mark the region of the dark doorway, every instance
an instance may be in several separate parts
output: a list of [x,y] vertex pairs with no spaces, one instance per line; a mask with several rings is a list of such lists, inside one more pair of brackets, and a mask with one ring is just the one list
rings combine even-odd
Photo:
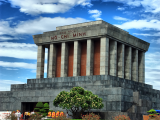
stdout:
[[[32,112],[36,106],[36,104],[39,102],[22,102],[21,105],[21,113],[28,112]],[[49,102],[42,102],[44,105],[44,103],[48,103],[49,105]]]

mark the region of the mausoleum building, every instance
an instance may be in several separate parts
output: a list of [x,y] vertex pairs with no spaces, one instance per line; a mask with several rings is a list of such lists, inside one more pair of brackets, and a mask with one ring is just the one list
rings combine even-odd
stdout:
[[[55,31],[44,32],[43,34],[33,35],[34,43],[38,46],[37,59],[37,67],[36,78],[31,79],[27,79],[27,84],[11,84],[11,91],[0,91],[0,111],[21,109],[21,111],[32,110],[37,102],[49,102],[50,110],[59,111],[57,110],[66,112],[64,109],[53,106],[53,101],[61,91],[65,91],[69,92],[71,88],[78,86],[82,87],[86,90],[88,90],[102,98],[104,106],[102,109],[90,110],[101,115],[102,119],[111,119],[112,116],[120,114],[129,115],[132,120],[142,120],[142,115],[152,108],[155,109],[160,109],[160,91],[153,89],[152,85],[145,84],[145,54],[148,50],[150,43],[147,42],[136,37],[121,29],[102,20],[57,27]],[[47,78],[44,78],[44,70],[45,48],[48,48],[47,73]]]
[[129,33],[121,29],[101,20],[97,21],[72,25],[57,27],[55,31],[45,32],[39,35],[34,35],[33,38],[35,43],[38,47],[37,66],[37,74],[36,78],[44,78],[44,60],[45,48],[48,48],[48,53],[47,78],[60,77],[78,76],[99,75],[110,75],[135,81],[139,82],[144,83],[145,73],[144,75],[145,65],[145,53],[148,49],[150,44],[129,34]]

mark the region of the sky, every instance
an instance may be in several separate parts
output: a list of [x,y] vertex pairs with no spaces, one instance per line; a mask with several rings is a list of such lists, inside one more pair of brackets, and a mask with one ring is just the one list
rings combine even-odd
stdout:
[[[10,91],[11,84],[23,84],[27,83],[27,79],[32,79],[36,78],[37,51],[37,47],[33,40],[32,35],[41,34],[44,32],[56,30],[56,26],[60,26],[74,24],[86,22],[99,20],[103,20],[124,30],[129,32],[130,34],[143,40],[150,43],[150,46],[148,50],[145,54],[145,83],[148,84],[153,85],[153,88],[160,90],[160,46],[160,6],[160,0],[0,0],[0,91]],[[46,50],[45,59],[45,63],[44,78],[46,78],[47,58],[47,48]]]

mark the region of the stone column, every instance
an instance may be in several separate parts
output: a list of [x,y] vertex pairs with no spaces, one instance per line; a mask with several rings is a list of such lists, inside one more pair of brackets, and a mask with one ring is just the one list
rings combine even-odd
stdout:
[[87,64],[86,69],[86,76],[93,75],[93,60],[94,56],[93,58],[94,52],[94,42],[90,39],[88,40],[87,41],[87,62],[86,66]]
[[52,78],[55,77],[56,67],[56,48],[55,44],[50,44],[49,55],[49,63],[48,74],[48,78]]
[[109,49],[110,59],[109,64],[110,62],[109,67],[110,65],[109,69],[110,67],[109,74],[109,75],[116,76],[117,76],[117,41],[110,40],[110,44],[108,45],[110,45]]
[[132,64],[132,48],[128,46],[126,46],[125,49],[125,79],[127,79],[131,80],[131,72],[132,68],[131,70]]
[[62,42],[61,53],[61,77],[67,77],[68,73],[68,45],[65,41],[63,44]]
[[117,67],[118,65],[117,69],[118,73],[118,77],[123,78],[124,78],[124,63],[125,49],[125,45],[120,43],[117,45],[117,54],[118,52],[117,57],[117,65],[118,63]]
[[49,48],[50,50],[50,46],[48,49],[48,53],[47,64],[47,79],[49,75],[49,50],[50,52]]
[[139,66],[138,64],[139,68],[138,66],[139,75],[138,80],[139,78],[139,82],[144,83],[145,83],[145,52],[139,51],[138,56],[138,60]]
[[138,82],[138,50],[134,49],[132,51],[132,75],[131,79],[134,81]]
[[74,41],[74,57],[73,70],[73,76],[80,76],[80,51],[81,53],[80,42],[78,41]]
[[41,45],[39,47],[38,45],[37,59],[37,73],[36,78],[44,78],[44,66],[45,52],[45,46]]
[[100,38],[100,75],[108,75],[108,58],[109,54],[108,56],[109,48],[109,38],[103,37],[104,38]]

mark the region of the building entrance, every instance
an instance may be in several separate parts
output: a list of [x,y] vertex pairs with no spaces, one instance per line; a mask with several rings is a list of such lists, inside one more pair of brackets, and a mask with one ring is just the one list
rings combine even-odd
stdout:
[[[39,102],[22,102],[21,105],[21,113],[28,112],[32,112],[36,106],[36,104]],[[44,103],[48,103],[49,105],[49,102],[42,102],[44,105]]]

